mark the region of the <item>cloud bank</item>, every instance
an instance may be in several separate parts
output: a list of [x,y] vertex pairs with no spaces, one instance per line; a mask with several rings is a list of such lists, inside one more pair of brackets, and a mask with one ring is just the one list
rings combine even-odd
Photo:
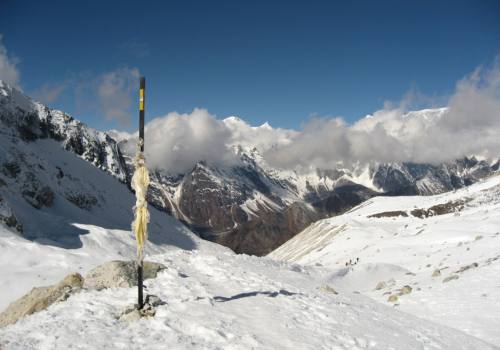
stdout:
[[329,119],[316,119],[307,124],[302,132],[290,143],[265,151],[264,155],[268,162],[280,167],[333,167],[339,162],[346,164],[354,162],[368,163],[373,162],[397,162],[436,163],[456,159],[470,155],[477,155],[496,158],[500,157],[500,66],[497,61],[490,69],[480,68],[457,83],[455,92],[449,100],[447,108],[409,112],[403,107],[408,104],[404,100],[399,107],[382,109],[360,120],[352,125],[348,125],[341,118]]
[[[189,114],[170,113],[163,117],[154,119],[145,126],[145,149],[148,165],[154,168],[163,168],[172,173],[183,173],[191,169],[197,162],[202,161],[218,165],[232,165],[236,160],[235,155],[228,146],[231,136],[230,130],[220,121],[203,109],[196,109]],[[138,145],[136,138],[127,143],[126,148],[127,153],[134,154]]]
[[478,69],[458,82],[454,94],[448,99],[447,107],[410,112],[406,111],[411,102],[406,99],[396,106],[388,106],[350,125],[341,118],[313,118],[299,131],[272,128],[266,124],[259,127],[253,127],[234,116],[221,121],[203,109],[196,109],[190,114],[171,113],[163,117],[152,120],[146,127],[146,152],[151,166],[165,169],[173,173],[184,173],[201,160],[217,164],[232,164],[235,160],[233,145],[258,148],[267,163],[273,167],[297,170],[346,166],[354,163],[395,162],[438,163],[472,155],[496,158],[500,157],[500,65],[498,59],[491,67]]

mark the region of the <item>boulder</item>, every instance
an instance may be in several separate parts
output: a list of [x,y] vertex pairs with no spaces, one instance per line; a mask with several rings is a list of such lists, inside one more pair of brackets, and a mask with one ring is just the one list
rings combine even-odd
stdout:
[[60,282],[52,286],[33,288],[30,292],[19,299],[11,303],[6,310],[0,313],[0,327],[15,323],[20,319],[24,317],[43,310],[50,306],[53,303],[66,300],[70,295],[80,290],[83,284],[83,278],[79,273],[74,273],[67,276]]
[[398,301],[398,296],[394,294],[392,295],[390,295],[388,299],[388,302],[392,302],[394,303]]
[[124,312],[119,318],[119,320],[125,323],[132,323],[138,321],[142,316],[141,312],[135,308],[133,307],[128,307]]
[[478,263],[474,262],[474,263],[464,266],[462,266],[458,271],[457,269],[456,273],[461,273],[473,268],[477,268],[479,266]]
[[[110,261],[99,266],[88,272],[85,277],[84,288],[100,290],[105,288],[126,287],[137,286],[137,270],[135,261]],[[144,261],[143,266],[143,278],[146,279],[155,278],[159,272],[166,269],[165,265],[158,263]]]
[[376,286],[375,289],[376,290],[380,290],[386,288],[387,288],[387,283],[384,281],[379,282]]
[[166,304],[160,298],[154,295],[147,295],[144,301],[144,305],[143,305],[142,309],[137,309],[137,305],[130,305],[122,312],[118,318],[121,322],[130,323],[137,321],[142,317],[154,317],[156,313],[156,307]]
[[335,289],[328,285],[324,285],[320,287],[320,290],[325,292],[328,293],[334,294],[337,295],[338,293]]
[[408,285],[406,285],[399,290],[400,294],[400,295],[404,295],[409,294],[412,292],[412,287]]

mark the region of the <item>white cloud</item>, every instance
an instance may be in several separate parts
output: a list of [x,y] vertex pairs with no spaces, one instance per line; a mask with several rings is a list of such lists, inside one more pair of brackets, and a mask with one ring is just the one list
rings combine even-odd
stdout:
[[18,61],[15,57],[9,56],[6,48],[2,43],[2,36],[0,33],[0,80],[2,80],[10,85],[15,87],[20,88],[20,74],[17,68]]
[[[145,126],[145,150],[148,164],[154,168],[163,168],[172,173],[183,173],[189,170],[199,161],[205,161],[209,163],[220,165],[232,164],[235,160],[234,154],[228,148],[231,136],[230,130],[220,121],[203,109],[196,109],[189,114],[170,113],[163,117],[154,119]],[[136,141],[132,140],[127,144],[127,153],[134,154],[136,150]]]
[[[137,95],[139,80],[139,72],[138,68],[121,67],[112,71],[104,73],[96,77],[94,74],[86,72],[75,74],[61,82],[43,85],[32,93],[33,97],[43,103],[48,104],[56,101],[65,90],[70,90],[74,92],[77,109],[84,110],[92,110],[104,116],[107,121],[116,121],[122,126],[127,126],[130,122],[130,110],[132,102]],[[2,43],[2,36],[0,33],[0,79],[12,86],[20,88],[20,73],[17,67],[18,59],[8,55],[7,49]]]
[[249,125],[249,124],[237,117],[232,116],[223,120],[224,124],[231,132],[230,145],[240,145],[244,147],[255,147],[261,150],[266,150],[280,144],[284,144],[288,143],[293,135],[297,134],[297,131],[278,128],[273,128],[267,123],[257,127]]
[[99,109],[106,119],[110,121],[116,120],[122,125],[128,125],[130,122],[130,116],[129,112],[133,99],[137,94],[139,81],[139,70],[135,68],[123,67],[104,74],[97,78],[97,96],[99,104]]
[[66,81],[61,83],[55,84],[45,84],[33,93],[33,97],[37,100],[45,104],[50,104],[57,100],[62,93],[70,86],[70,81]]

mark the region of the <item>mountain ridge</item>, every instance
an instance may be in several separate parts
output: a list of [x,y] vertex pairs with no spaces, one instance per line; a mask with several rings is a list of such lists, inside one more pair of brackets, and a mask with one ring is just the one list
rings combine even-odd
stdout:
[[[226,245],[236,252],[257,255],[265,255],[317,220],[342,213],[370,198],[379,195],[426,195],[440,193],[468,185],[498,170],[498,161],[492,163],[472,157],[437,165],[406,163],[394,163],[363,165],[333,169],[314,169],[307,173],[273,168],[267,164],[257,148],[249,143],[245,145],[237,144],[232,145],[237,160],[235,164],[223,166],[200,161],[184,174],[172,174],[162,169],[151,169],[151,183],[148,193],[148,202],[156,208],[177,218],[204,238]],[[134,145],[134,139],[112,132],[108,133],[95,130],[64,113],[44,106],[4,83],[0,83],[0,119],[7,127],[3,132],[4,137],[18,137],[26,143],[39,139],[52,139],[60,143],[63,148],[113,176],[130,187],[133,165],[130,144]],[[239,118],[231,117],[222,121],[234,128],[249,128],[254,131],[260,128],[270,130],[268,124],[257,127],[251,127]],[[4,173],[8,173],[17,159],[4,159]],[[93,200],[83,200],[83,205],[92,206]],[[424,110],[427,118],[433,110]],[[117,142],[111,135],[121,138]],[[34,193],[32,197],[37,197],[40,193]]]

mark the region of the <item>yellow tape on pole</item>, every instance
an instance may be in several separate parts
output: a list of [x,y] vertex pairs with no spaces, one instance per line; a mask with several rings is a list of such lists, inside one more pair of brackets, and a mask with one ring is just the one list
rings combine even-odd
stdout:
[[140,89],[140,110],[143,111],[144,109],[144,89]]

